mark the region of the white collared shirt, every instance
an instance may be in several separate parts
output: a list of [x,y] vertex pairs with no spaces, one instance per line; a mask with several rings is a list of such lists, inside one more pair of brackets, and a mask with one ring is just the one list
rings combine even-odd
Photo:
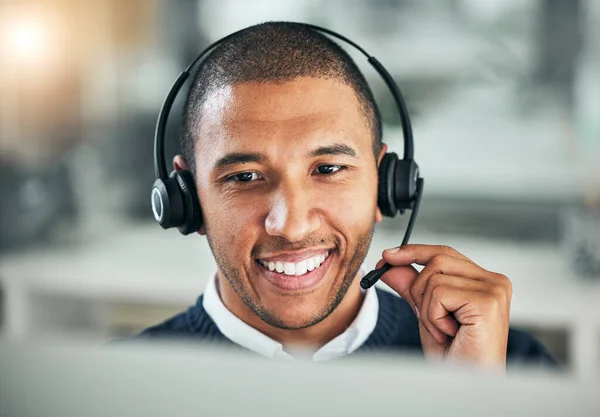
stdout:
[[[283,345],[255,329],[244,322],[227,309],[218,293],[215,279],[210,279],[203,296],[203,307],[219,329],[221,333],[233,342],[260,355],[271,358],[294,360],[292,354],[283,350]],[[375,328],[377,322],[379,306],[378,296],[374,287],[367,290],[360,311],[351,325],[341,334],[317,350],[312,356],[313,361],[323,361],[347,355],[359,348],[367,339]]]

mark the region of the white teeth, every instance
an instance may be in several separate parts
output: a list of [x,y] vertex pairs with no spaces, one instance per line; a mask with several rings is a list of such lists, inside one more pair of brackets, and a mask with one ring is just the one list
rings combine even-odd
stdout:
[[307,263],[305,259],[304,261],[303,261],[296,263],[295,274],[296,276],[300,276],[305,274],[307,271]]
[[285,262],[284,265],[284,274],[289,275],[295,275],[296,269],[296,265],[295,263]]
[[329,254],[318,255],[296,263],[291,262],[271,261],[270,262],[259,260],[259,263],[271,271],[276,271],[283,274],[293,276],[301,276],[321,266],[321,265],[327,258]]

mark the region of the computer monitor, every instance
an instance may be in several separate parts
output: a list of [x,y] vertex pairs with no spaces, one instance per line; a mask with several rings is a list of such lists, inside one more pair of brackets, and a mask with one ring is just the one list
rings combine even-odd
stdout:
[[484,416],[488,417],[509,415],[536,416],[600,416],[600,384],[596,382],[582,383],[559,374],[515,370],[506,376],[464,368],[428,365],[415,357],[396,355],[360,356],[319,363],[305,361],[285,362],[275,361],[215,345],[168,343],[120,343],[100,346],[83,343],[22,343],[2,341],[0,345],[0,416],[86,417],[153,416],[324,416]]

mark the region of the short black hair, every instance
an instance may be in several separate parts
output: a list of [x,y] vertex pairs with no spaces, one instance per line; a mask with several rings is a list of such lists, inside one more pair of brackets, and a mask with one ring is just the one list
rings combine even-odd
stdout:
[[289,22],[267,22],[247,28],[216,47],[200,65],[189,90],[183,117],[183,132],[181,136],[181,145],[182,151],[191,171],[195,173],[195,145],[197,141],[196,135],[201,117],[201,108],[209,93],[223,87],[246,82],[270,82],[279,83],[292,80],[298,77],[311,77],[337,80],[353,88],[358,98],[365,120],[373,135],[373,151],[376,158],[381,148],[382,132],[380,115],[371,90],[365,78],[355,63],[345,50],[326,36],[302,24]]

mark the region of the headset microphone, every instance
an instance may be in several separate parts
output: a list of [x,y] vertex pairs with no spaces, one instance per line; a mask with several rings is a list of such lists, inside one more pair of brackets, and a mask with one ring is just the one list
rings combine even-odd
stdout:
[[[166,166],[164,145],[168,116],[175,100],[195,65],[202,62],[204,58],[219,45],[246,29],[242,29],[215,42],[202,51],[178,77],[168,93],[158,116],[154,140],[154,165],[156,178],[151,193],[151,202],[154,218],[164,229],[176,227],[185,235],[198,231],[203,225],[201,205],[197,192],[193,176],[189,171],[177,170],[168,175]],[[399,88],[389,73],[379,61],[354,42],[333,31],[313,25],[297,23],[297,25],[331,36],[349,44],[366,56],[368,61],[382,78],[389,89],[399,110],[404,142],[404,154],[401,160],[396,153],[386,153],[382,159],[378,169],[378,206],[384,216],[395,217],[399,211],[402,215],[407,209],[412,211],[402,243],[407,244],[416,220],[423,190],[423,180],[419,175],[419,169],[414,159],[414,146],[411,122],[407,107]],[[385,272],[392,267],[386,263],[382,268],[372,271],[361,280],[360,286],[365,289],[374,285]]]
[[[403,246],[407,244],[410,238],[418,212],[420,205],[424,180],[423,178],[418,178],[416,188],[417,186],[416,197],[412,210],[412,211],[403,240],[400,246]],[[367,289],[374,285],[392,266],[386,262],[382,267],[371,271],[364,276],[360,281],[360,285],[363,289]]]

